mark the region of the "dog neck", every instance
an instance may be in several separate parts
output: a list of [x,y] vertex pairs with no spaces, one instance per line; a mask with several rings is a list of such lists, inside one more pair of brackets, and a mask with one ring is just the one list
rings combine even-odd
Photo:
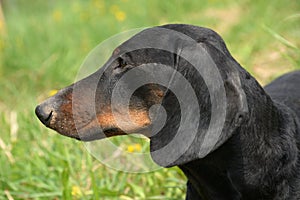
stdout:
[[[179,166],[188,178],[187,191],[187,199],[228,199],[228,200],[245,198],[254,199],[272,199],[276,197],[283,199],[281,195],[288,191],[281,191],[286,188],[287,181],[282,177],[289,178],[295,176],[293,170],[296,169],[297,161],[297,153],[291,155],[291,152],[297,152],[297,145],[293,138],[296,131],[294,118],[290,113],[285,106],[273,102],[270,97],[266,94],[262,88],[258,87],[253,89],[245,88],[249,109],[249,119],[237,129],[233,135],[224,144],[204,158],[192,161],[183,165]],[[277,184],[276,188],[271,185]]]
[[232,141],[228,141],[218,149],[204,158],[193,161],[180,166],[179,167],[184,173],[188,177],[187,190],[187,200],[200,199],[226,199],[230,200],[235,199],[240,199],[241,195],[232,180],[231,176],[231,172],[230,165],[234,166],[234,162],[241,162],[236,160],[231,159],[236,155],[230,155],[236,153],[233,147],[229,144]]

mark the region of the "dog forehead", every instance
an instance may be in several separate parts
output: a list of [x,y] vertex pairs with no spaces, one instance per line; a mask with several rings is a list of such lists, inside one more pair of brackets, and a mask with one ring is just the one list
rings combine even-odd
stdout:
[[185,45],[183,46],[190,45],[198,43],[195,40],[188,36],[178,31],[160,27],[152,27],[154,28],[149,28],[142,31],[133,36],[129,39],[123,43],[114,50],[113,55],[120,55],[129,52],[141,49],[146,49],[148,48],[164,50],[173,53],[177,53],[178,49],[183,45]]

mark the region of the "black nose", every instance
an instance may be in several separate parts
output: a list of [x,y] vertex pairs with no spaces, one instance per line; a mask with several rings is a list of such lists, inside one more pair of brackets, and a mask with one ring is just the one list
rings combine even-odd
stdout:
[[52,117],[53,111],[46,106],[40,105],[36,107],[35,112],[38,118],[39,118],[41,122],[47,126],[49,126],[50,122]]

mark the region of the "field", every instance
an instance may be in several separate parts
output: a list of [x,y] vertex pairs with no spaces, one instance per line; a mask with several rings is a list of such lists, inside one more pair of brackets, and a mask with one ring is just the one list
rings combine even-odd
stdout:
[[[300,68],[300,2],[296,0],[253,1],[247,0],[176,0],[172,1],[148,0],[75,0],[71,1],[17,0],[2,0],[2,8],[5,20],[0,18],[0,190],[0,199],[117,199],[126,200],[159,199],[184,199],[185,185],[185,178],[178,168],[161,169],[141,174],[118,171],[106,166],[90,155],[82,143],[59,135],[43,127],[34,114],[34,109],[36,105],[56,90],[65,87],[73,82],[82,63],[89,52],[97,45],[111,36],[127,30],[170,23],[187,23],[211,28],[221,34],[233,56],[254,76],[264,85],[284,72]],[[114,140],[123,147],[127,151],[141,151],[146,148],[144,142],[140,144],[133,139],[122,138]]]

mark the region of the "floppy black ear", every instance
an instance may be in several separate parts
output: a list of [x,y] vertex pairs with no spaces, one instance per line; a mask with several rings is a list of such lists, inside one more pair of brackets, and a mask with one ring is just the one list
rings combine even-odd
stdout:
[[[215,149],[224,143],[236,130],[239,127],[247,120],[249,116],[248,105],[246,95],[242,86],[241,80],[242,76],[238,69],[240,66],[234,61],[230,61],[231,65],[225,66],[232,70],[227,71],[227,77],[224,81],[224,84],[226,92],[227,107],[226,112],[226,120],[223,129],[223,131],[214,149]],[[233,67],[237,67],[236,69]]]
[[224,53],[219,48],[215,48],[212,44],[206,43],[199,43],[184,45],[184,41],[182,47],[179,51],[180,55],[176,64],[178,73],[174,75],[162,104],[167,114],[167,119],[165,125],[160,131],[150,138],[150,145],[151,155],[154,161],[161,166],[168,167],[179,165],[198,159],[202,158],[216,149],[230,138],[247,117],[248,109],[246,96],[242,86],[241,73],[243,70],[237,62],[232,58],[228,52]]

